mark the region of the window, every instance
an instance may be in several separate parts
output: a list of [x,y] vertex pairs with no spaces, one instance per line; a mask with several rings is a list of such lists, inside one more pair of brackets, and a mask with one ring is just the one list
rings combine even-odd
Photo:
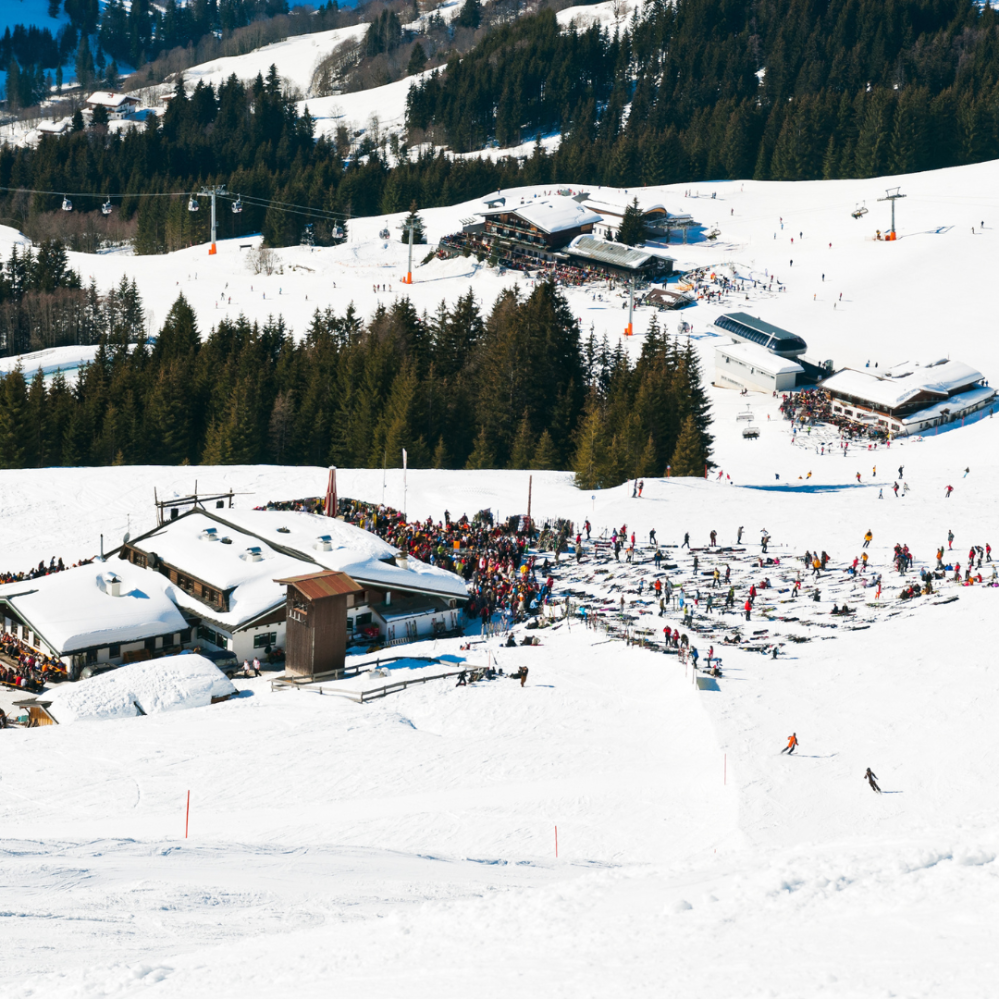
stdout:
[[192,638],[192,628],[188,628],[183,630],[180,634],[180,643],[183,644],[190,642]]
[[155,637],[151,637],[146,639],[144,643],[145,649],[151,652],[155,651],[157,641]]
[[119,658],[121,654],[120,644],[114,644],[109,646],[108,658],[112,659]]
[[354,629],[354,617],[347,617],[347,631],[351,633]]
[[372,615],[371,612],[357,615],[355,623],[357,628],[361,628],[370,625],[372,620]]
[[97,649],[91,649],[86,651],[86,664],[90,665],[96,663],[97,659]]
[[265,648],[269,645],[273,647],[277,642],[277,632],[269,632],[260,634],[254,636],[253,647],[257,649]]
[[204,625],[200,625],[197,632],[198,638],[214,645],[220,645],[219,637],[214,630]]

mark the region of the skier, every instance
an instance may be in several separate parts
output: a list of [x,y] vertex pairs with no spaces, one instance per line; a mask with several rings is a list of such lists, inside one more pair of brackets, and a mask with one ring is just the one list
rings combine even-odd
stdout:
[[745,615],[746,621],[750,621],[751,617],[750,618],[752,606],[750,599],[747,599],[744,605]]
[[684,540],[680,548],[687,547],[689,550],[689,533],[684,533]]
[[714,529],[710,533],[710,546],[715,547],[717,543],[717,533]]
[[788,737],[788,745],[781,751],[781,755],[786,752],[790,756],[798,745],[796,733],[792,733],[792,735]]
[[951,494],[953,491],[953,487],[949,485],[946,488],[945,493],[945,497],[949,499]]
[[872,530],[871,532],[870,528],[865,534],[864,539],[863,548],[868,548],[873,538]]
[[654,528],[649,531],[649,541],[650,545],[657,545],[656,536],[656,532]]
[[901,479],[903,478],[903,470],[904,466],[900,465],[898,469],[898,478]]
[[588,519],[584,522],[584,528],[586,532],[586,540],[590,541],[591,525]]
[[882,793],[880,788],[876,782],[876,776],[868,766],[864,777],[869,783],[873,791],[877,793]]
[[952,530],[948,530],[947,538],[948,542],[948,550],[952,549],[952,544],[954,539],[954,535]]

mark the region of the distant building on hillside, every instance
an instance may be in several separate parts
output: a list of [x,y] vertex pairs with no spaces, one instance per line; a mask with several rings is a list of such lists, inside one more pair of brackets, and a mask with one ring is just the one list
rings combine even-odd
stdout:
[[581,235],[572,240],[563,252],[572,264],[586,268],[594,269],[609,276],[629,279],[633,277],[649,280],[660,279],[672,273],[674,257],[661,256],[649,251],[601,239],[588,235]]
[[782,392],[795,389],[798,377],[804,373],[804,368],[793,359],[785,358],[753,343],[737,342],[716,347],[716,365],[715,384],[722,387],[771,392],[775,391]]
[[92,111],[99,106],[106,109],[110,118],[115,119],[124,119],[138,107],[140,103],[138,99],[128,95],[110,91],[101,91],[91,94],[87,99],[87,106]]
[[897,436],[922,433],[947,424],[977,418],[995,409],[996,390],[989,387],[981,372],[960,361],[941,359],[925,364],[906,362],[882,370],[844,368],[819,383],[819,387],[828,392],[833,400],[833,413],[860,424],[879,427]]
[[625,210],[637,199],[643,222],[651,239],[663,238],[668,242],[672,232],[681,231],[686,239],[687,231],[699,225],[690,214],[682,213],[670,213],[664,204],[647,198],[644,192],[637,192],[630,196],[626,193],[610,190],[581,193],[574,198],[601,217],[601,221],[594,226],[593,235],[615,241],[623,221]]
[[783,357],[796,357],[807,351],[807,343],[799,336],[756,317],[740,312],[735,312],[719,316],[713,324],[738,340],[757,345]]
[[484,234],[490,241],[500,239],[542,251],[560,250],[578,236],[592,233],[595,224],[601,221],[601,216],[569,197],[555,195],[541,199],[524,200],[519,206],[510,203],[496,204],[476,213],[484,219]]

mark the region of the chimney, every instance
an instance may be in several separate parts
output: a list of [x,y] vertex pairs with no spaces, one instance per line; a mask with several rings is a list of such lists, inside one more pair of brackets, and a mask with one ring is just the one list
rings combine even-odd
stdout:
[[105,579],[105,587],[108,594],[113,597],[120,597],[121,595],[120,589],[121,581],[117,575],[110,573]]
[[397,566],[403,569],[408,569],[408,554],[404,552],[398,552],[395,557],[395,561]]

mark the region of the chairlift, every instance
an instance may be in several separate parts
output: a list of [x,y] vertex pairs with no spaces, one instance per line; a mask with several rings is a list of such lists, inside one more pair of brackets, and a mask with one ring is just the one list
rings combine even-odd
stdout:
[[64,196],[61,207],[63,211],[72,211],[73,209],[72,201],[68,197]]
[[386,227],[379,231],[379,238],[384,241],[390,240],[390,230]]
[[188,210],[191,212],[195,212],[199,211],[199,204],[196,198],[193,196],[189,199]]
[[341,225],[335,225],[332,229],[332,239],[340,240],[344,238],[344,231]]
[[715,240],[721,235],[721,231],[716,226],[706,233],[706,238],[710,240]]
[[851,213],[851,217],[858,220],[868,213],[869,210],[863,205],[858,207]]
[[113,207],[109,197],[101,206],[101,211],[102,215],[107,216],[112,215]]
[[237,196],[237,199],[232,203],[231,208],[232,213],[237,214],[242,212],[243,208],[241,198],[240,196]]

